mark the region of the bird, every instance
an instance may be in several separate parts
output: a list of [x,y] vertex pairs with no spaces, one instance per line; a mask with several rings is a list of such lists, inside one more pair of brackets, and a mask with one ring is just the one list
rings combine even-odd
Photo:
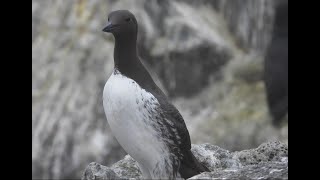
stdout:
[[140,59],[137,53],[137,44],[138,24],[134,15],[128,10],[117,10],[109,13],[107,24],[102,31],[112,34],[115,40],[114,51],[114,68],[103,89],[103,105],[107,121],[113,134],[119,143],[123,148],[132,158],[136,160],[144,178],[151,179],[171,179],[182,178],[186,179],[205,171],[209,171],[207,167],[200,163],[195,157],[191,150],[191,142],[189,133],[187,127],[181,114],[159,87],[155,83]]

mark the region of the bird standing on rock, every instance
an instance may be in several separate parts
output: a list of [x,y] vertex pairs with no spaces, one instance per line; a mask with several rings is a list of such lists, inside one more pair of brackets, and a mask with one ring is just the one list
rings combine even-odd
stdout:
[[191,151],[191,143],[189,134],[183,118],[175,106],[171,104],[166,96],[155,83],[146,69],[141,62],[137,54],[137,40],[138,24],[134,15],[127,10],[118,10],[110,13],[108,17],[108,24],[102,31],[112,33],[115,39],[114,56],[114,70],[105,85],[103,93],[103,105],[108,122],[113,133],[119,143],[127,153],[137,161],[144,178],[164,179],[187,178],[209,170],[194,157]]

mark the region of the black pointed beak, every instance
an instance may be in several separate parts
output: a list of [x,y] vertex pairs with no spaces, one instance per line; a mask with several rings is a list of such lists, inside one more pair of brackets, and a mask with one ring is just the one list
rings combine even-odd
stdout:
[[107,23],[109,24],[105,25],[107,26],[103,28],[102,31],[107,32],[111,32],[111,31],[113,27],[112,23],[110,22]]

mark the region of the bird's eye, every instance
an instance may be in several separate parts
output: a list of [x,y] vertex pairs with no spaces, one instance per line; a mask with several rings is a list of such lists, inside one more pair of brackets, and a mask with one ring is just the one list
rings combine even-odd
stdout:
[[128,22],[130,21],[130,18],[128,18],[124,19]]

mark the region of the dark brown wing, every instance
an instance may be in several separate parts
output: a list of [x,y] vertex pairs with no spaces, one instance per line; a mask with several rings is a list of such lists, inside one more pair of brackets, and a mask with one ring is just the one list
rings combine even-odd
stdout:
[[166,102],[166,104],[161,106],[161,108],[164,114],[166,121],[170,122],[169,123],[169,125],[171,124],[175,125],[171,128],[175,129],[175,133],[179,136],[177,137],[172,137],[178,142],[176,142],[181,151],[191,150],[191,145],[190,136],[187,128],[183,118],[175,106],[168,102]]

